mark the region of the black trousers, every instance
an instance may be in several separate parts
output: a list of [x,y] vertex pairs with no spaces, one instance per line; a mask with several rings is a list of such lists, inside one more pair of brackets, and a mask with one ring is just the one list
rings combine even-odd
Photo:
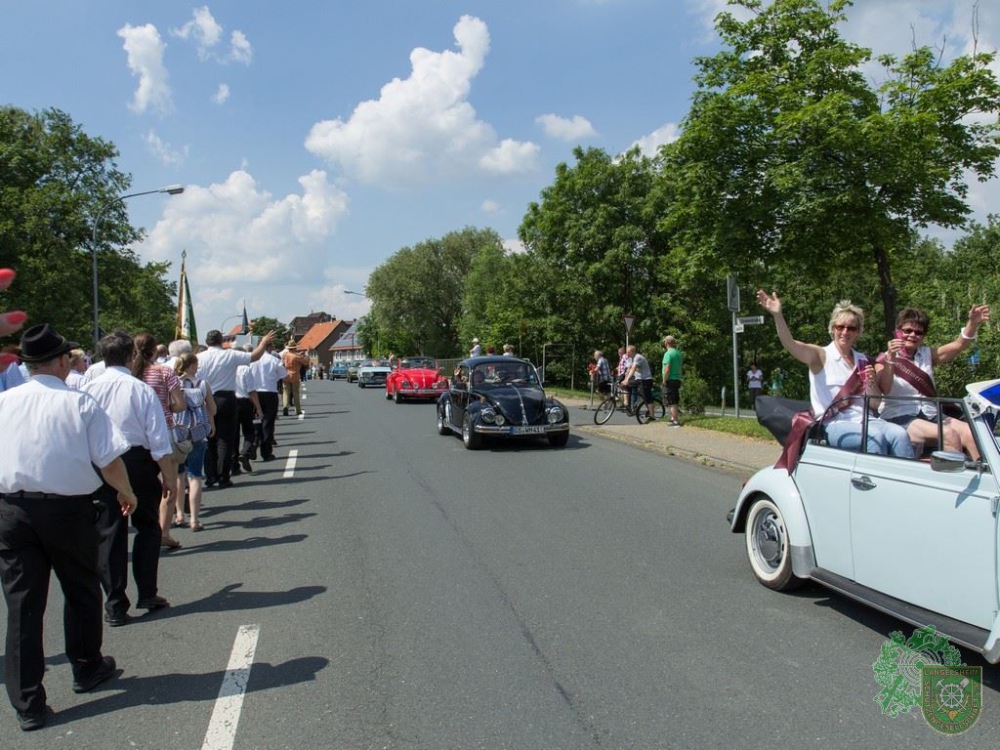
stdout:
[[255,447],[257,438],[254,428],[254,421],[255,413],[252,400],[248,398],[237,398],[237,418],[238,428],[243,440],[241,449],[238,455],[234,455],[233,461],[236,466],[240,457],[255,458]]
[[[159,524],[159,509],[162,492],[158,466],[146,448],[131,448],[122,457],[138,504],[130,519],[136,533],[132,548],[132,572],[139,600],[155,597],[158,591],[158,566],[160,554],[162,530]],[[126,614],[131,604],[127,595],[128,569],[128,519],[122,516],[116,490],[105,484],[99,491],[99,498],[103,506],[98,526],[100,534],[99,565],[102,586],[106,595],[105,610],[111,616]]]
[[15,496],[0,498],[0,576],[7,608],[5,683],[10,702],[16,711],[33,713],[43,711],[46,704],[46,693],[42,684],[45,668],[43,641],[43,622],[49,589],[50,573],[54,571],[64,594],[63,624],[66,654],[76,677],[85,677],[99,665],[102,658],[101,588],[98,572],[98,534],[95,525],[96,513],[92,496],[21,498]]
[[234,391],[220,391],[213,394],[217,409],[215,417],[216,434],[209,438],[205,464],[205,475],[207,483],[226,482],[231,481],[231,471],[238,444],[237,401]]
[[260,444],[260,452],[263,459],[272,456],[276,421],[279,405],[279,397],[277,392],[259,391],[257,393],[263,414],[262,427],[262,433]]

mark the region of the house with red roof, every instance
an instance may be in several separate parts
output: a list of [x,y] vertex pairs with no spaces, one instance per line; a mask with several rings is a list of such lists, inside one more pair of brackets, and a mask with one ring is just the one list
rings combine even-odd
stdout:
[[354,321],[345,321],[334,319],[328,322],[320,322],[313,325],[297,342],[298,350],[307,353],[312,364],[328,370],[333,357],[330,346],[339,339],[343,333],[353,325]]

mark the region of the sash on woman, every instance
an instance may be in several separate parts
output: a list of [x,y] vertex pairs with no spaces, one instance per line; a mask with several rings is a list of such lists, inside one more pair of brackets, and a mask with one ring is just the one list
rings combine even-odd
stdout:
[[[930,376],[916,364],[915,360],[902,356],[898,356],[891,362],[894,366],[894,375],[910,385],[922,396],[932,398],[937,395],[936,388]],[[885,353],[879,355],[877,362],[884,364],[888,363]]]
[[864,388],[864,384],[859,372],[856,367],[834,398],[830,407],[822,418],[816,418],[811,409],[799,412],[793,415],[792,425],[780,456],[776,463],[774,468],[784,468],[790,474],[794,471],[800,456],[805,435],[813,424],[833,416],[849,406],[849,397],[860,395]]

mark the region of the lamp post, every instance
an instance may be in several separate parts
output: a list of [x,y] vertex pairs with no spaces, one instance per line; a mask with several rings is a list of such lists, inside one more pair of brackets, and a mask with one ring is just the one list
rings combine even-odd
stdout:
[[232,316],[227,317],[224,321],[219,330],[221,331],[224,337],[227,335],[226,330],[226,325],[229,321],[243,317],[241,312]]
[[99,303],[97,249],[98,232],[100,221],[105,212],[114,205],[133,197],[161,193],[176,195],[184,192],[184,186],[177,184],[173,184],[153,190],[133,193],[118,196],[105,202],[99,209],[95,217],[92,240],[93,297],[93,327],[94,351],[96,355],[99,342]]

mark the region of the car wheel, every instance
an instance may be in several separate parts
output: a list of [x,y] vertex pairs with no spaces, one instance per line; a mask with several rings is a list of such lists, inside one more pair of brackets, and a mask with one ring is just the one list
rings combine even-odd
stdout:
[[482,436],[475,433],[470,415],[466,414],[463,421],[462,437],[465,448],[469,450],[476,450],[480,448],[482,443]]
[[563,447],[567,444],[569,436],[569,430],[562,432],[552,433],[547,436],[550,447]]
[[392,399],[392,395],[387,388],[385,396],[386,399],[388,400]]
[[451,431],[449,424],[445,415],[444,408],[438,406],[437,411],[437,430],[439,435],[449,435]]
[[403,397],[398,389],[394,393],[394,401],[397,405],[403,403]]
[[745,536],[748,559],[753,574],[762,585],[773,590],[789,590],[801,584],[801,580],[795,577],[792,570],[791,555],[791,544],[780,509],[768,497],[761,497],[752,503],[747,517]]

